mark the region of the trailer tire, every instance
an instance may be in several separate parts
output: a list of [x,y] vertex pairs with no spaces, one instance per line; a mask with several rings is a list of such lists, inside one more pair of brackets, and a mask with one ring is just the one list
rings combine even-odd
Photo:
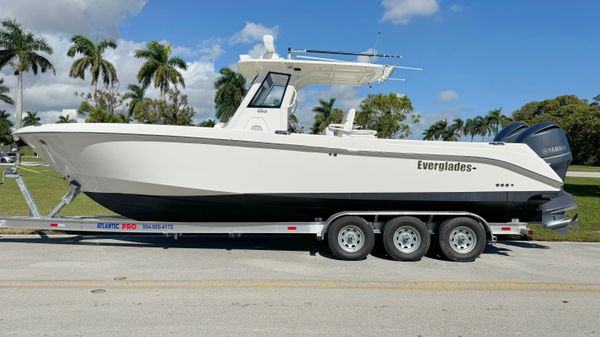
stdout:
[[420,219],[414,217],[404,216],[389,220],[384,226],[383,237],[383,241],[386,252],[394,259],[400,261],[419,261],[427,252],[431,243],[431,239],[427,227]]
[[328,242],[330,248],[333,254],[338,258],[344,260],[360,260],[364,259],[369,255],[373,248],[375,239],[373,230],[366,220],[360,217],[354,216],[347,216],[335,220],[330,226],[327,232]]
[[439,245],[442,252],[449,260],[459,262],[469,262],[473,261],[480,256],[484,249],[486,244],[486,232],[482,224],[472,218],[466,217],[457,217],[446,220],[440,225],[439,236]]

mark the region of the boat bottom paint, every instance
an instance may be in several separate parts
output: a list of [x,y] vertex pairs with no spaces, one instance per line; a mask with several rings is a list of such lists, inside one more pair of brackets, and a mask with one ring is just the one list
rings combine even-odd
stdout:
[[158,196],[129,194],[84,192],[92,199],[107,208],[123,216],[140,221],[196,222],[209,221],[225,222],[240,221],[314,221],[317,217],[325,220],[330,216],[341,211],[365,211],[378,210],[415,211],[464,211],[478,214],[490,222],[505,222],[517,217],[522,221],[531,221],[537,219],[539,205],[549,200],[548,196],[542,197],[540,193],[524,192],[438,193],[396,193],[392,194],[380,193],[306,194],[239,194],[204,196]]

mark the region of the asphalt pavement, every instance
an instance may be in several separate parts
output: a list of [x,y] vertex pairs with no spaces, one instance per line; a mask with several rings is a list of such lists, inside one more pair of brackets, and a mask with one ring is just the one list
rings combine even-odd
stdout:
[[596,178],[600,178],[600,172],[593,172],[573,171],[568,171],[567,174],[567,176],[574,177],[581,177]]
[[414,263],[393,262],[379,249],[365,260],[354,262],[335,260],[324,243],[310,237],[244,237],[240,238],[188,236],[178,239],[150,236],[121,237],[65,236],[42,238],[35,236],[0,236],[0,336],[337,336],[600,336],[600,244],[533,242],[502,242],[488,248],[479,259],[471,263],[453,263],[433,255]]

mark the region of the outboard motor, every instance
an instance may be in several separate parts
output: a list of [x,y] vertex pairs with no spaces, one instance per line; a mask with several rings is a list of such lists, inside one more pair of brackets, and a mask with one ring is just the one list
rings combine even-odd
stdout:
[[557,123],[549,122],[543,122],[530,127],[519,135],[516,139],[515,143],[525,143],[537,153],[540,157],[546,161],[559,176],[564,181],[566,174],[569,165],[573,158],[568,141],[564,132]]
[[[524,123],[521,122],[517,123],[513,123],[500,131],[494,139],[495,142],[518,143],[525,143],[540,157],[550,165],[560,178],[564,181],[568,167],[572,159],[571,151],[565,133],[556,123],[550,122],[543,122],[530,127]],[[570,217],[566,216],[566,211],[573,209],[577,207],[572,196],[563,190],[551,195],[546,195],[547,201],[539,206],[540,218],[543,227],[548,228],[566,234],[568,226],[575,224],[577,227],[577,215]]]
[[500,130],[494,138],[492,142],[498,142],[511,143],[515,142],[516,138],[530,126],[526,123],[522,122],[514,122]]
[[520,121],[519,123],[513,123],[500,131],[494,139],[494,141],[512,143],[525,143],[538,154],[541,158],[545,160],[558,175],[564,181],[566,174],[569,165],[572,160],[572,155],[568,141],[564,132],[559,125],[553,122],[543,122],[530,127]]

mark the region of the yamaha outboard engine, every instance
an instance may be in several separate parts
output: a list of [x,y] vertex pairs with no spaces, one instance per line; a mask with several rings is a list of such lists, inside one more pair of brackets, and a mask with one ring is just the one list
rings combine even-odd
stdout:
[[[494,139],[495,142],[525,143],[540,157],[550,165],[560,178],[564,181],[569,164],[572,160],[572,156],[568,142],[565,133],[556,123],[550,122],[543,122],[530,127],[526,124],[522,123],[514,123],[501,130]],[[540,212],[542,226],[565,234],[569,225],[577,223],[577,215],[570,217],[566,216],[565,212],[577,207],[572,196],[563,190],[553,195],[546,195],[547,201],[540,205],[538,209]]]
[[513,143],[520,134],[530,127],[528,124],[523,122],[514,122],[500,130],[492,141],[496,142]]
[[513,123],[500,131],[494,139],[496,142],[519,143],[525,143],[538,154],[541,158],[545,160],[563,181],[565,178],[568,166],[572,160],[572,156],[569,144],[565,134],[558,124],[551,122],[545,122],[529,127],[524,123],[520,122],[518,123]]

